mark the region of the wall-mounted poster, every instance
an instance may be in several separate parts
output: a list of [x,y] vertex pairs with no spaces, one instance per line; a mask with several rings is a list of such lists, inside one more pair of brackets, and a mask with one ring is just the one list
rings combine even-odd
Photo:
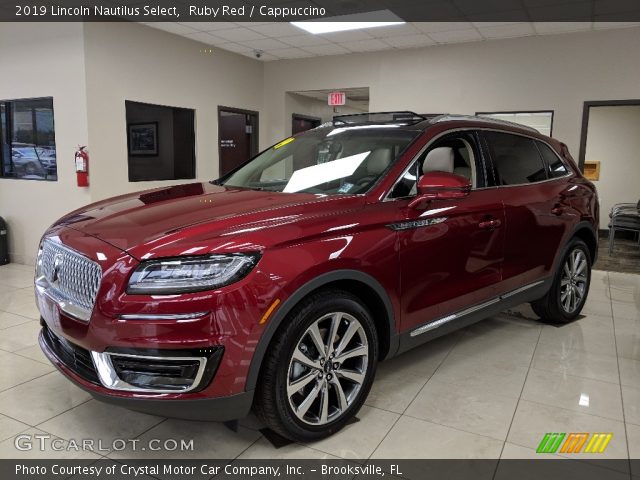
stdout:
[[135,123],[128,124],[128,152],[130,156],[158,156],[158,122],[150,122],[148,123]]

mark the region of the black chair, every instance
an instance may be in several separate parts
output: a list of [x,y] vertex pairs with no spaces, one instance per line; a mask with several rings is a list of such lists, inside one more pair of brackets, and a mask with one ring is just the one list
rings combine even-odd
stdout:
[[614,243],[615,232],[619,230],[634,232],[640,238],[640,200],[637,204],[629,203],[620,203],[613,206],[609,215],[610,219],[609,228],[609,253],[612,254]]

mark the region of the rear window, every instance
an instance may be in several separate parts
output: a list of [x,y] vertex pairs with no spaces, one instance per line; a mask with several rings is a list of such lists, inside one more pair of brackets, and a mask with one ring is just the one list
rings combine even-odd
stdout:
[[497,185],[519,185],[533,183],[547,180],[547,172],[539,152],[533,140],[519,135],[495,132],[485,132],[485,137],[490,149],[493,162]]
[[560,158],[550,147],[545,144],[541,142],[536,142],[542,156],[547,166],[548,170],[549,178],[557,178],[565,176],[568,174],[568,170]]

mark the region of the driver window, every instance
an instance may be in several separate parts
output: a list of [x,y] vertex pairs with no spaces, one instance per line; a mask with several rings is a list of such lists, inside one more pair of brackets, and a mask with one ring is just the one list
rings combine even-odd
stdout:
[[477,166],[479,162],[479,155],[472,136],[468,134],[455,134],[443,138],[437,141],[418,157],[402,178],[397,182],[392,191],[391,198],[398,198],[415,196],[417,192],[416,188],[418,177],[429,171],[447,171],[464,177],[470,180],[473,189],[477,188]]

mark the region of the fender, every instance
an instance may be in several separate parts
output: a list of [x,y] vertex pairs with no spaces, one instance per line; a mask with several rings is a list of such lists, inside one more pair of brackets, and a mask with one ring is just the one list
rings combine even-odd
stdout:
[[553,272],[555,272],[558,267],[558,264],[564,256],[566,252],[567,247],[570,240],[575,237],[578,231],[587,228],[593,236],[596,243],[596,246],[594,258],[591,259],[592,265],[594,264],[597,258],[598,250],[597,246],[598,244],[598,235],[596,230],[592,223],[586,220],[582,220],[575,225],[568,234],[564,240],[563,247],[558,249],[553,265]]
[[389,351],[386,358],[392,357],[398,349],[399,343],[399,337],[396,327],[396,322],[392,304],[386,291],[374,277],[360,271],[344,269],[332,271],[321,275],[309,281],[287,298],[269,321],[257,345],[252,358],[244,391],[251,391],[255,389],[263,360],[268,347],[275,333],[291,310],[306,296],[313,291],[334,281],[347,280],[358,281],[365,284],[376,292],[384,305],[388,322],[390,340]]

